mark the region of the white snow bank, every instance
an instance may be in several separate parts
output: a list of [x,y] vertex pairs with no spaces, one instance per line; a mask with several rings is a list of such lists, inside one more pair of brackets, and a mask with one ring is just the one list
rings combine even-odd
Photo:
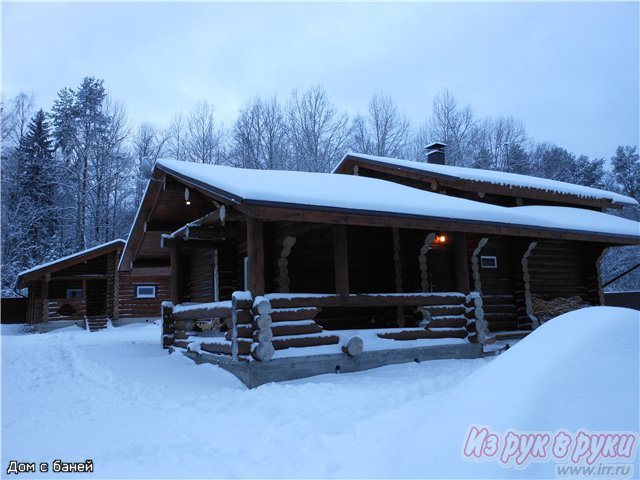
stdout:
[[482,222],[510,226],[518,225],[584,232],[608,233],[640,238],[640,223],[631,220],[578,208],[541,206],[531,213],[520,207],[511,208],[488,204],[426,191],[383,180],[357,176],[302,172],[245,169],[172,160],[159,160],[158,165],[163,169],[188,178],[201,184],[228,192],[238,203],[247,201],[292,204],[305,208],[312,207],[346,209],[402,215],[411,215],[448,220],[454,219],[475,223]]
[[500,185],[533,189],[573,195],[584,198],[608,199],[615,203],[634,205],[639,204],[636,200],[627,196],[604,190],[533,176],[481,169],[436,164],[362,154],[358,153],[350,153],[335,167],[334,172],[339,168],[341,163],[350,155],[360,159],[367,160],[392,166],[402,167],[440,175],[455,177],[461,179]]
[[384,431],[387,437],[404,440],[394,445],[376,446],[374,442],[361,448],[365,453],[358,466],[350,465],[340,472],[345,477],[355,475],[382,477],[414,476],[421,471],[428,477],[511,478],[517,476],[531,478],[553,478],[555,463],[532,464],[522,471],[500,467],[494,462],[479,464],[462,461],[461,452],[466,432],[471,425],[483,425],[501,433],[511,428],[522,431],[549,431],[586,429],[592,431],[623,431],[638,432],[640,396],[639,377],[640,311],[611,307],[592,307],[571,312],[549,321],[489,364],[479,370],[446,395],[438,406],[427,409],[415,409],[410,405],[403,405],[399,411],[371,424],[361,433],[365,438],[374,431]]
[[[553,464],[531,465],[523,470],[503,469],[493,464],[465,463],[461,457],[462,444],[469,424],[485,424],[498,431],[510,428],[539,430],[574,429],[638,431],[638,311],[601,307],[580,310],[551,320],[496,359],[447,360],[397,365],[351,374],[330,374],[247,390],[231,375],[212,365],[198,365],[181,355],[170,355],[159,347],[159,325],[131,325],[91,334],[79,330],[36,335],[11,335],[2,337],[2,462],[5,469],[10,459],[41,461],[94,459],[94,478],[403,478],[553,478]],[[43,478],[42,474],[20,475],[20,478]]]

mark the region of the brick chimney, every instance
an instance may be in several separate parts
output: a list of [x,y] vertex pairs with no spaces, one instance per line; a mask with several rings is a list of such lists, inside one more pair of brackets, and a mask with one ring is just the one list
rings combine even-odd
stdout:
[[434,142],[426,146],[427,154],[427,162],[433,164],[445,165],[445,152],[446,144],[438,142]]

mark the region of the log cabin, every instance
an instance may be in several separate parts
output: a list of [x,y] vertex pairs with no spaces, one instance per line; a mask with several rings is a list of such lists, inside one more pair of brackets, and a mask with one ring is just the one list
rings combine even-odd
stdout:
[[39,332],[45,332],[64,327],[74,325],[93,331],[104,329],[109,321],[116,325],[137,321],[148,321],[158,319],[161,302],[170,298],[168,269],[140,269],[119,274],[117,267],[126,241],[118,239],[21,272],[16,278],[16,288],[21,289],[28,288],[27,307],[27,324],[31,325]]
[[163,347],[186,355],[198,362],[214,362],[233,372],[249,386],[321,373],[354,371],[386,364],[440,358],[468,358],[480,356],[492,343],[526,335],[545,321],[548,310],[602,304],[599,263],[607,248],[640,243],[640,224],[601,212],[603,208],[635,201],[616,194],[568,184],[536,189],[534,177],[521,185],[487,181],[478,187],[474,180],[455,178],[458,172],[441,173],[434,182],[412,176],[408,185],[402,172],[394,176],[361,175],[369,158],[348,154],[332,174],[241,169],[168,160],[156,163],[119,264],[121,273],[144,269],[169,269],[171,301],[163,304]]

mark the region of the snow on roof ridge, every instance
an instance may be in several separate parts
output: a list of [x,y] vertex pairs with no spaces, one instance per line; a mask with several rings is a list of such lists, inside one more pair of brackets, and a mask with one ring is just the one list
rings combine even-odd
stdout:
[[119,242],[124,244],[127,242],[123,239],[115,239],[108,242],[103,243],[75,253],[35,266],[29,269],[25,270],[21,272],[17,275],[18,278],[43,268],[51,266],[56,264],[61,263],[74,258],[108,246]]
[[631,197],[606,190],[541,177],[476,168],[447,165],[440,165],[423,162],[364,154],[353,152],[348,152],[333,170],[334,174],[347,157],[352,156],[360,159],[389,164],[395,166],[413,168],[431,173],[442,174],[467,180],[481,182],[486,182],[496,185],[516,186],[526,188],[568,194],[584,198],[605,198],[617,203],[632,205],[638,205],[637,201]]
[[297,205],[322,209],[353,210],[395,215],[404,215],[465,222],[528,226],[536,228],[587,233],[624,236],[636,239],[640,238],[640,224],[634,221],[578,207],[543,206],[527,207],[505,207],[431,192],[384,180],[360,176],[273,170],[256,170],[172,160],[164,160],[157,163],[169,173],[231,194],[242,202],[264,202],[276,205]]

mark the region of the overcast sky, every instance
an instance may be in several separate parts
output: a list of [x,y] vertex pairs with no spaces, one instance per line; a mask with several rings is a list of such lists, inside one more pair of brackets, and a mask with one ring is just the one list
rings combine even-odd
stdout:
[[511,115],[522,120],[535,140],[553,142],[581,154],[610,157],[618,144],[639,144],[639,3],[542,3],[530,4],[498,3],[318,4],[146,3],[142,4],[2,3],[3,94],[8,98],[20,91],[35,92],[40,106],[49,110],[60,88],[77,86],[86,75],[103,78],[110,94],[124,104],[133,123],[147,120],[166,126],[177,111],[190,109],[199,99],[214,102],[221,119],[229,126],[241,105],[256,94],[288,96],[292,89],[322,84],[338,108],[364,112],[372,93],[389,93],[416,126],[430,114],[433,95],[446,86],[463,103],[470,103],[478,116]]

